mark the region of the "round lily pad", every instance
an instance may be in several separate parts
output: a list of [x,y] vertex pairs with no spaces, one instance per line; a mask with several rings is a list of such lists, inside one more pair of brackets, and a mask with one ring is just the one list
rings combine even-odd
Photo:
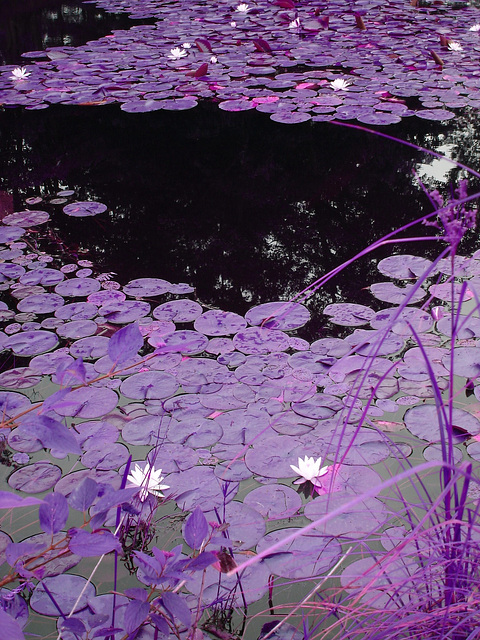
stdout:
[[54,293],[39,293],[41,294],[28,295],[21,300],[17,305],[17,309],[22,312],[44,314],[52,312],[64,305],[64,300],[62,296]]
[[272,329],[279,329],[285,331],[296,329],[305,325],[310,318],[310,312],[301,304],[294,302],[272,302],[262,304],[252,308],[246,313],[245,317],[249,324],[257,326],[260,325]]
[[331,316],[330,321],[336,324],[344,326],[359,326],[369,323],[375,316],[375,312],[370,308],[363,305],[351,303],[336,303],[325,306],[324,314]]
[[189,322],[193,321],[202,314],[203,310],[200,304],[191,300],[183,299],[167,302],[156,307],[153,311],[153,317],[159,320],[165,320],[180,323]]
[[[378,269],[382,274],[399,279],[417,279],[417,277],[423,274],[433,263],[429,260],[422,257],[405,254],[400,254],[387,257],[379,262]],[[435,271],[431,272],[432,276],[435,272]]]
[[102,203],[90,201],[79,201],[67,205],[63,208],[63,212],[67,215],[73,217],[89,217],[97,215],[107,210],[107,206]]
[[29,227],[43,224],[49,220],[51,215],[44,211],[24,210],[26,211],[15,212],[4,217],[2,221],[4,224],[22,227]]
[[146,316],[150,311],[150,304],[146,302],[138,300],[124,300],[126,301],[111,302],[104,304],[99,311],[99,315],[104,317],[109,322],[116,324],[128,324]]
[[302,505],[302,501],[300,495],[290,487],[279,484],[273,484],[259,487],[248,493],[244,499],[244,504],[253,508],[268,520],[274,520],[292,517],[299,512]]
[[33,464],[20,468],[11,475],[8,480],[9,485],[16,490],[28,493],[40,493],[51,489],[58,481],[62,474],[60,467],[47,462],[38,462]]
[[194,323],[195,330],[209,336],[222,336],[234,334],[248,326],[246,320],[238,314],[230,312],[226,312],[218,310],[209,310],[197,318]]
[[[74,608],[77,598],[82,594],[74,611],[80,611],[86,607],[89,599],[95,597],[95,587],[91,582],[87,584],[87,579],[79,575],[67,574],[45,578],[44,581],[38,583],[33,592],[30,601],[30,605],[35,612],[45,615],[54,616],[58,616],[58,612],[57,605],[62,611],[70,613]],[[48,593],[44,587],[43,584],[47,585]],[[52,601],[52,596],[56,604]]]
[[233,343],[236,349],[246,354],[261,354],[279,351],[286,351],[289,347],[289,343],[288,336],[281,331],[260,327],[250,327],[237,333],[233,339]]
[[168,281],[157,278],[140,278],[131,281],[123,287],[123,292],[128,295],[135,298],[144,297],[152,297],[166,293],[170,291],[171,285]]
[[55,288],[55,292],[61,296],[72,297],[86,297],[100,289],[101,285],[98,280],[89,278],[72,278],[59,283]]
[[165,337],[165,346],[166,350],[178,351],[184,354],[192,355],[201,353],[204,350],[208,343],[208,338],[204,335],[196,331],[188,330],[178,330],[166,336]]
[[[431,404],[423,404],[408,409],[405,414],[404,419],[407,429],[414,435],[430,442],[438,442],[441,440],[440,429],[440,421],[437,412],[436,406]],[[462,439],[462,434],[470,435],[477,435],[480,431],[480,421],[472,414],[462,409],[453,408],[452,416],[453,424],[453,435]]]
[[118,401],[118,397],[114,390],[103,387],[82,387],[71,391],[62,397],[61,401],[53,407],[54,411],[59,415],[64,416],[72,416],[89,419],[103,416],[115,408]]
[[121,393],[129,398],[146,400],[158,399],[162,400],[171,396],[175,393],[179,386],[175,378],[171,375],[165,372],[157,371],[148,371],[135,374],[123,381],[120,387]]
[[18,333],[8,338],[5,342],[5,348],[10,349],[15,355],[24,356],[32,356],[47,352],[55,347],[58,343],[58,337],[53,333],[42,330],[35,330]]
[[[328,536],[318,535],[311,531],[306,535],[300,536],[283,546],[270,556],[266,556],[263,560],[273,574],[290,579],[303,579],[321,575],[330,569],[340,557],[342,552],[341,545],[335,539]],[[301,529],[287,528],[267,533],[257,546],[257,552],[261,552],[290,535]]]

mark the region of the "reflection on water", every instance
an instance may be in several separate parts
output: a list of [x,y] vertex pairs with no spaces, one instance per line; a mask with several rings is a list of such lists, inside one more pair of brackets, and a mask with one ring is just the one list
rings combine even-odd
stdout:
[[[292,297],[309,284],[391,230],[431,210],[411,171],[416,167],[424,180],[434,170],[421,165],[432,161],[428,156],[364,132],[322,123],[287,126],[270,121],[267,115],[254,112],[232,113],[220,111],[215,104],[204,104],[188,112],[123,113],[116,104],[91,108],[56,105],[40,111],[8,109],[0,113],[0,210],[23,209],[26,196],[41,195],[53,218],[59,237],[73,251],[86,252],[124,282],[136,277],[151,276],[192,283],[205,303],[243,313],[253,304]],[[126,28],[135,23],[123,15],[107,14],[89,3],[32,0],[0,6],[0,52],[6,62],[21,63],[20,52],[54,45],[77,44],[104,34],[114,28]],[[444,125],[412,118],[380,130],[430,148],[448,148],[451,157],[475,164],[478,158],[478,117],[464,114]],[[361,288],[378,277],[374,261],[367,257],[350,267],[348,278],[340,278],[309,302],[310,310],[319,312],[328,301],[349,300],[371,304],[371,296]],[[93,219],[67,219],[60,206],[47,203],[62,188],[73,189],[78,200],[94,199],[108,204],[110,212]],[[455,175],[442,165],[442,176],[447,181]],[[409,251],[424,253],[424,246],[412,246]],[[311,331],[321,331],[321,319]],[[392,252],[389,246],[379,258]]]
[[134,21],[129,19],[126,14],[110,14],[92,4],[84,3],[79,0],[23,0],[19,2],[0,2],[0,65],[11,64],[22,64],[21,54],[28,51],[34,51],[56,46],[77,46],[90,40],[99,38],[114,29],[127,29],[134,24],[144,24],[152,21]]
[[[92,108],[52,106],[42,111],[7,110],[0,115],[0,170],[2,191],[13,196],[13,207],[18,211],[27,196],[42,195],[48,210],[55,212],[54,224],[62,240],[74,250],[88,251],[108,271],[116,272],[121,283],[136,277],[151,276],[192,283],[205,303],[244,313],[250,306],[270,300],[290,298],[327,271],[348,259],[374,240],[431,209],[411,170],[427,159],[424,154],[367,133],[323,123],[287,126],[271,122],[263,113],[223,113],[214,105],[206,104],[187,112],[124,113],[115,105]],[[348,279],[341,279],[311,303],[312,310],[322,308],[326,301],[351,299],[371,303],[371,295],[359,291],[378,274],[368,256],[350,268]],[[412,119],[388,132],[430,147],[439,134],[444,144],[455,145],[455,135],[464,135],[465,126],[425,124]],[[111,211],[96,218],[70,219],[62,213],[61,206],[46,204],[61,187],[75,190],[77,199],[105,201]],[[408,249],[422,254],[423,246]],[[476,148],[473,137],[469,149]]]

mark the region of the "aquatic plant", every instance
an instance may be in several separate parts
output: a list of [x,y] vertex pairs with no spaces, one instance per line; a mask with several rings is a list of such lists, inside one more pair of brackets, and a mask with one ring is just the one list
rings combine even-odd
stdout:
[[[272,599],[290,583],[307,583],[311,597],[286,609],[304,613],[303,631],[285,625],[287,637],[316,637],[328,631],[331,637],[469,637],[475,627],[478,604],[478,503],[476,499],[479,422],[471,397],[477,398],[478,357],[474,343],[478,333],[478,255],[466,259],[457,254],[458,243],[475,223],[464,181],[450,201],[435,192],[428,194],[436,208],[421,221],[442,234],[429,237],[446,245],[435,260],[398,253],[379,261],[379,271],[394,280],[370,285],[379,310],[352,303],[333,303],[324,309],[334,327],[354,327],[353,334],[307,342],[294,333],[309,321],[308,298],[319,286],[339,272],[340,267],[302,291],[297,299],[254,306],[245,316],[204,307],[189,297],[193,288],[156,278],[139,278],[124,285],[95,274],[91,263],[79,259],[76,270],[40,250],[41,228],[49,223],[49,211],[25,210],[6,217],[0,231],[4,330],[0,336],[4,354],[12,354],[0,376],[4,463],[13,467],[8,482],[12,491],[0,493],[1,508],[37,510],[41,533],[25,536],[11,528],[1,533],[3,558],[11,568],[2,583],[3,608],[12,638],[20,638],[30,610],[57,620],[61,637],[154,637],[159,634],[198,638],[202,624],[210,633],[216,624],[230,624],[229,612],[243,610],[267,594]],[[68,572],[83,558],[102,558],[114,553],[113,594],[96,595],[92,582]],[[291,486],[296,459],[316,459],[323,478],[301,497]],[[138,485],[127,487],[132,462],[127,445],[144,447],[134,462],[136,479],[160,469],[166,478],[153,477],[152,488],[165,496],[139,494]],[[72,202],[64,206],[65,215],[102,215],[108,208],[100,203]],[[119,591],[120,557],[138,579],[138,586]],[[392,234],[361,253],[360,257],[380,246],[420,240]],[[170,522],[170,545],[159,534],[164,521]],[[277,623],[268,622],[262,634],[275,637]],[[429,444],[421,453],[426,462],[417,466],[422,441]],[[459,458],[468,442],[466,463],[459,464]],[[170,509],[174,502],[185,526]]]
[[[5,66],[0,76],[0,102],[4,105],[22,105],[27,109],[41,109],[51,104],[104,104],[118,101],[127,113],[192,109],[201,100],[215,100],[223,111],[259,110],[278,123],[293,124],[307,121],[356,120],[371,125],[390,125],[410,116],[439,121],[453,118],[460,107],[478,108],[478,8],[462,2],[409,2],[395,0],[385,4],[373,0],[348,3],[332,0],[326,5],[313,6],[308,0],[258,0],[254,3],[233,3],[227,0],[158,3],[151,0],[95,0],[95,4],[112,13],[126,12],[134,19],[154,18],[155,24],[136,25],[129,30],[119,30],[79,47],[62,46],[26,52],[22,56],[31,62],[23,69],[22,82],[11,82],[19,67]],[[188,50],[180,45],[184,42],[193,44]]]

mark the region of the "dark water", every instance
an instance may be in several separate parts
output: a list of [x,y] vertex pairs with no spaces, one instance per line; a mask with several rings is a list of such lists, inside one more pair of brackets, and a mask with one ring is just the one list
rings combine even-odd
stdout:
[[[393,229],[431,210],[411,171],[427,156],[374,135],[326,123],[278,124],[259,112],[227,113],[208,103],[186,112],[123,113],[117,105],[82,107],[56,105],[40,111],[9,109],[0,112],[0,182],[6,209],[23,210],[26,196],[41,195],[47,204],[36,205],[53,213],[53,225],[65,248],[100,262],[102,270],[115,272],[122,283],[137,277],[150,276],[191,283],[204,303],[242,313],[259,302],[290,298],[325,273]],[[110,29],[134,23],[124,16],[112,16],[96,9],[93,4],[76,5],[63,2],[40,8],[36,13],[12,13],[11,24],[19,25],[15,39],[0,47],[6,59],[21,64],[17,51],[64,43],[71,37],[74,44],[108,33]],[[382,131],[430,148],[447,143],[453,144],[462,160],[475,166],[478,156],[478,129],[473,116],[466,114],[444,125],[411,118]],[[382,279],[369,256],[349,268],[347,277],[338,279],[308,303],[317,316],[328,301],[353,300],[370,303],[372,297],[362,289],[369,282]],[[70,219],[47,200],[62,188],[74,189],[78,200],[98,200],[109,206],[109,212],[95,218]],[[311,329],[317,336],[323,324],[319,317]],[[423,254],[427,249],[414,245],[408,250]],[[61,245],[53,243],[48,249],[55,252]],[[79,16],[78,24],[64,16]],[[27,29],[33,19],[37,28]],[[391,253],[390,247],[377,257]]]
[[147,22],[130,20],[126,14],[110,14],[92,4],[71,0],[3,0],[0,4],[0,64],[22,64],[21,54],[30,51],[34,51],[56,46],[76,46],[104,35],[114,29],[127,29],[133,25]]

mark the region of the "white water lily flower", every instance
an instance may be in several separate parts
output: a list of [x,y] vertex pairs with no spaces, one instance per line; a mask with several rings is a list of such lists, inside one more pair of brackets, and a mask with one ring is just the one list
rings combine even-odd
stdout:
[[458,42],[454,41],[450,41],[448,44],[449,51],[450,50],[456,52],[464,51],[462,45]]
[[480,32],[480,24],[474,24],[473,26],[469,28],[469,31],[476,32]]
[[330,82],[330,86],[334,91],[343,90],[348,90],[349,85],[350,86],[351,82],[341,78],[338,78]]
[[298,467],[294,465],[290,465],[293,470],[300,476],[300,479],[295,481],[294,484],[299,484],[305,481],[309,481],[315,484],[317,479],[326,474],[328,470],[328,466],[321,468],[321,456],[315,461],[313,457],[309,457],[305,455],[305,459],[298,458]]
[[182,45],[183,48],[186,49],[190,49],[192,45],[191,44],[190,42],[184,42]]
[[172,59],[173,60],[178,60],[187,56],[187,52],[179,47],[176,47],[170,50],[170,54],[168,54],[168,58]]
[[161,475],[161,469],[154,469],[148,462],[143,470],[138,464],[135,464],[135,469],[127,476],[127,487],[140,487],[139,497],[142,502],[145,501],[150,493],[158,496],[159,497],[163,497],[162,491],[170,487],[161,483],[164,478]]
[[215,56],[211,56],[210,58],[210,62],[213,64],[217,63],[218,62],[218,58]]
[[249,11],[250,9],[249,5],[245,3],[242,3],[238,5],[235,10],[236,11],[240,13],[245,13]]
[[26,79],[30,74],[25,67],[16,67],[12,72],[11,78],[17,81]]
[[295,29],[300,27],[300,20],[298,17],[291,21],[288,26],[289,28],[290,29]]

